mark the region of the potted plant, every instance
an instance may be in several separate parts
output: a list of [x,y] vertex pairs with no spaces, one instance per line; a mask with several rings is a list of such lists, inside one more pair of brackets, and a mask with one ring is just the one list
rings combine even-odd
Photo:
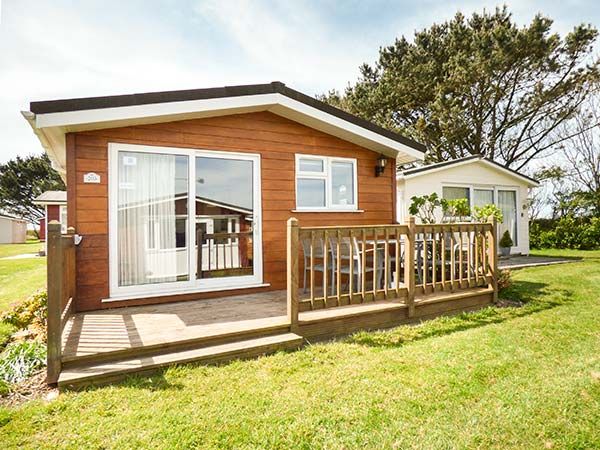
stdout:
[[513,243],[512,239],[508,230],[506,230],[502,236],[502,237],[499,242],[500,251],[502,256],[509,256],[510,254],[510,250],[513,245]]

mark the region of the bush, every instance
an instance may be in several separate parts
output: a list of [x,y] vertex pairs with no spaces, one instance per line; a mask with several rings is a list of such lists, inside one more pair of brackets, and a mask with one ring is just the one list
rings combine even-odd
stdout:
[[39,291],[26,299],[12,306],[11,309],[3,313],[0,317],[0,321],[13,326],[18,329],[29,329],[36,336],[45,341],[45,333],[47,317],[47,295],[46,291]]
[[477,221],[482,222],[487,222],[490,216],[495,216],[498,223],[503,223],[503,214],[499,207],[493,204],[487,204],[481,207],[474,206],[473,211],[473,216]]
[[506,230],[503,235],[499,242],[499,246],[502,248],[508,248],[513,246],[513,241],[508,230]]
[[499,293],[501,293],[512,285],[512,275],[510,270],[506,269],[499,271],[498,280],[497,279],[498,289]]
[[9,344],[0,356],[0,384],[8,385],[21,382],[46,365],[46,347],[41,343],[34,341],[23,341]]
[[572,216],[566,216],[556,220],[550,220],[546,219],[533,222],[530,226],[530,246],[533,248],[563,248],[587,250],[600,248],[600,218],[576,218]]

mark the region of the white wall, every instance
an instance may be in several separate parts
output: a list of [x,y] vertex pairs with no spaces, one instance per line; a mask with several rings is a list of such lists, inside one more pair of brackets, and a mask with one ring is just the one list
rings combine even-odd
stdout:
[[13,243],[21,243],[25,242],[26,238],[26,222],[3,217],[0,217],[0,244]]
[[479,188],[510,189],[517,189],[517,221],[518,245],[511,248],[511,253],[529,254],[529,226],[528,209],[524,206],[528,197],[528,187],[526,183],[500,170],[496,170],[480,160],[465,164],[446,167],[436,171],[421,173],[417,176],[410,177],[403,180],[398,180],[397,204],[398,221],[403,222],[408,215],[408,209],[410,205],[412,196],[418,196],[427,195],[435,192],[442,198],[442,186],[471,186]]

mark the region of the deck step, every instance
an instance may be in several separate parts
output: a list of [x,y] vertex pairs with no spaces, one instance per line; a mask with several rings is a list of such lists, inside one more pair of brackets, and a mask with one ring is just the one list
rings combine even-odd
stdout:
[[129,358],[141,358],[142,356],[193,349],[223,344],[256,338],[286,333],[290,331],[289,323],[286,317],[278,317],[260,321],[241,321],[227,324],[227,331],[219,329],[205,331],[205,334],[182,338],[180,334],[168,335],[169,339],[158,343],[140,345],[114,350],[93,349],[96,352],[80,355],[63,355],[62,360],[63,369],[94,363],[117,361]]
[[303,338],[293,333],[284,333],[276,335],[244,340],[235,342],[187,350],[162,353],[140,357],[134,357],[111,362],[83,365],[66,369],[61,372],[58,382],[59,388],[78,388],[92,384],[102,384],[114,381],[133,373],[148,373],[169,365],[193,362],[199,362],[209,364],[221,363],[236,359],[250,358],[272,353],[281,350],[291,350],[299,348],[303,343]]

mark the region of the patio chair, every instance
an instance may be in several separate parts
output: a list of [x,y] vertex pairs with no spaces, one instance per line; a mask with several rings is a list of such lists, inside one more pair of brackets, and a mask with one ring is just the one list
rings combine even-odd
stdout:
[[[362,270],[363,258],[366,258],[365,263],[365,275],[368,273],[373,273],[373,249],[371,244],[363,251],[356,237],[351,238],[346,237],[341,239],[340,244],[340,260],[341,262],[339,270],[340,275],[349,275],[351,264],[352,264],[353,281],[356,280],[355,286],[357,291],[362,290],[362,283],[366,281],[362,279]],[[332,279],[331,294],[335,294],[337,267],[337,237],[331,237],[329,241],[332,260],[334,265]],[[376,250],[382,254],[378,258],[376,268],[377,286],[381,286],[383,279],[383,272],[386,268],[384,267],[383,248],[378,247]],[[391,266],[393,261],[395,261],[395,257],[389,256],[388,259],[390,263],[387,271]],[[353,245],[352,261],[350,257],[350,245]]]
[[[323,262],[324,260],[324,243],[322,238],[317,239],[314,239],[313,252],[313,258],[316,260],[321,260],[322,262],[313,264],[313,270],[315,271],[324,273],[326,270],[330,272],[330,279],[332,279],[335,268],[335,262],[329,254],[326,269]],[[307,293],[307,274],[310,272],[311,238],[302,238],[301,243],[303,250],[304,259],[303,292]]]

